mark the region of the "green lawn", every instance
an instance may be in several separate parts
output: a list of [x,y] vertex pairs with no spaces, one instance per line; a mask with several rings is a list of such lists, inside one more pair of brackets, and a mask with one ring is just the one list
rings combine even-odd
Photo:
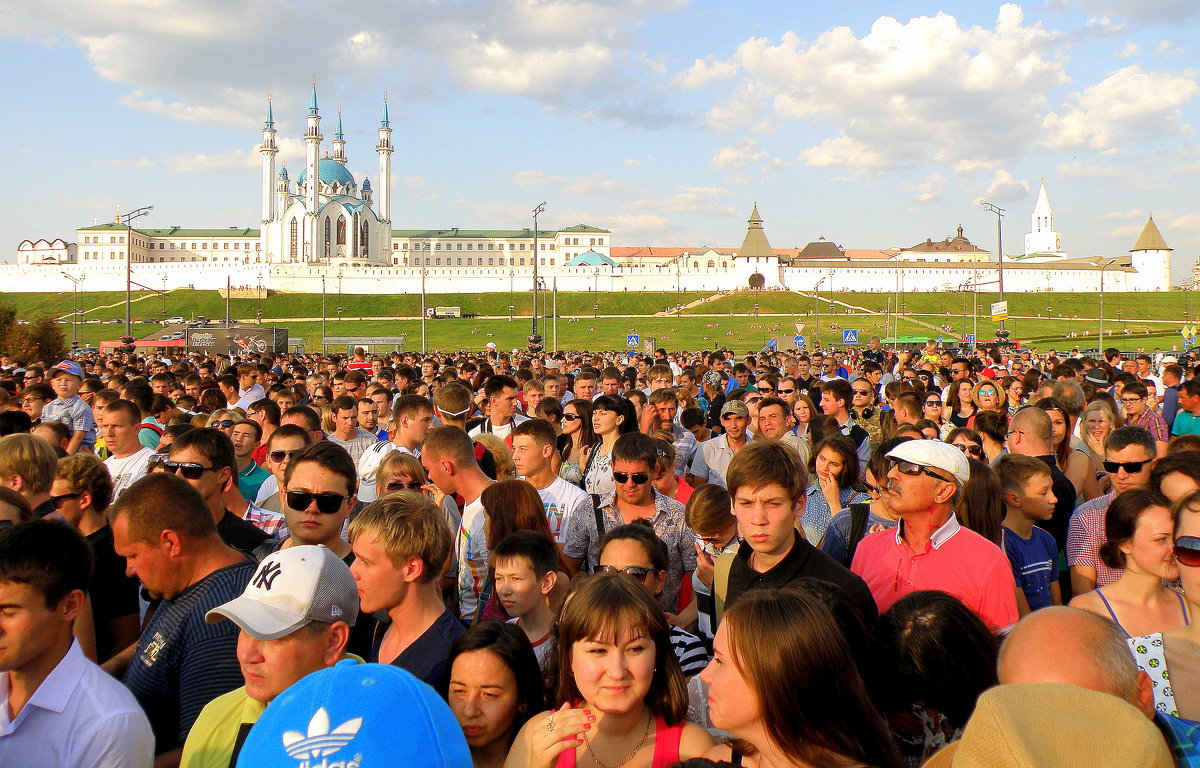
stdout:
[[[558,294],[559,346],[564,349],[624,348],[627,333],[656,336],[664,347],[693,349],[723,345],[739,349],[759,348],[772,336],[789,346],[797,319],[805,323],[804,334],[812,342],[819,322],[821,339],[825,344],[840,342],[842,329],[858,329],[864,342],[869,335],[891,335],[886,312],[890,294],[838,293],[832,299],[882,313],[875,316],[829,303],[830,295],[822,291],[819,309],[814,298],[780,292],[729,295],[700,304],[678,317],[650,317],[657,312],[707,295],[672,292],[620,294],[564,293]],[[498,320],[439,320],[426,322],[428,349],[480,349],[489,340],[504,348],[523,347],[529,334],[531,298],[527,292],[518,294],[427,295],[427,306],[451,305],[476,314],[498,316]],[[1010,319],[1007,324],[1014,337],[1041,348],[1096,345],[1098,298],[1095,294],[1009,294]],[[1178,328],[1195,317],[1200,308],[1189,291],[1160,294],[1105,293],[1106,331],[1117,333],[1105,343],[1127,348],[1181,345]],[[971,295],[954,293],[902,294],[902,316],[896,328],[900,335],[957,338],[977,329],[978,339],[994,338],[995,327],[985,315],[994,295],[978,294],[979,321],[971,320]],[[327,331],[328,336],[395,336],[408,333],[409,348],[420,349],[420,322],[415,320],[359,321],[358,317],[419,315],[420,296],[342,295],[326,295]],[[231,311],[235,318],[252,318],[261,306],[265,324],[278,317],[321,317],[321,295],[273,293],[266,300],[232,300]],[[215,291],[178,290],[165,297],[166,315],[223,317],[226,305]],[[72,293],[55,294],[5,294],[0,301],[13,305],[21,318],[71,314]],[[124,318],[124,293],[80,293],[87,319]],[[131,306],[137,336],[147,335],[153,327],[136,321],[163,316],[164,300],[142,291],[134,297],[147,297]],[[89,344],[117,338],[124,328],[118,324],[80,324],[80,341]],[[289,322],[290,334],[308,339],[310,347],[320,336],[320,322]],[[780,317],[749,317],[756,303],[761,315],[780,313]],[[599,313],[630,317],[592,318],[595,303]],[[511,302],[517,319],[510,323],[506,316]],[[548,328],[542,328],[549,347],[553,340]],[[550,311],[552,297],[547,293],[544,311]],[[1134,336],[1121,335],[1122,326],[1133,330]],[[73,327],[62,326],[69,341]],[[1072,330],[1080,334],[1077,338],[1065,338]],[[567,322],[568,316],[579,316],[579,322]],[[1148,323],[1144,320],[1163,320],[1170,324]],[[950,324],[949,333],[935,329]],[[345,320],[337,321],[339,305]]]

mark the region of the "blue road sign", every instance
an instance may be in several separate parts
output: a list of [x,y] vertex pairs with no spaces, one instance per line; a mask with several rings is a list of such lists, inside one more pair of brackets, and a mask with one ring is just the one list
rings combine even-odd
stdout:
[[1195,346],[1197,337],[1194,334],[1189,336],[1188,341],[1188,345],[1191,346]]
[[976,337],[974,333],[970,334],[967,334],[967,343],[974,345],[976,342]]
[[804,346],[805,342],[805,337],[802,335],[796,335],[793,339],[793,345],[798,348]]
[[772,338],[768,340],[766,347],[772,351],[777,351],[777,339]]
[[847,345],[854,344],[858,344],[858,330],[854,329],[844,329],[842,335],[842,343]]
[[632,348],[636,348],[640,346],[640,338],[638,334],[627,334],[627,347]]

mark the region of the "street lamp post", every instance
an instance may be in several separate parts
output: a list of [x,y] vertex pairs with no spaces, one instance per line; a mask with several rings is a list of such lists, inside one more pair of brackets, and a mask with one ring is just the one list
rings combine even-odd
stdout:
[[[983,208],[988,211],[995,214],[997,218],[997,242],[998,276],[999,301],[1004,302],[1003,263],[1002,230],[1002,220],[1005,210],[987,201],[981,201],[980,203]],[[1003,332],[1005,324],[1002,319],[999,324],[999,330]],[[1005,334],[998,332],[998,336],[1003,339]]]
[[321,308],[322,314],[322,354],[325,354],[326,323],[326,276],[323,272],[321,276],[322,296]]
[[814,342],[813,349],[820,347],[820,304],[819,289],[823,282],[827,279],[828,274],[819,280],[814,287],[815,325]]
[[127,336],[132,335],[131,324],[131,268],[132,250],[131,246],[132,234],[132,222],[153,210],[153,206],[145,206],[120,216],[121,222],[127,227],[126,242],[126,261],[125,265],[126,289],[125,312],[125,332]]
[[78,325],[79,319],[78,296],[78,286],[84,277],[77,278],[65,272],[60,273],[73,283],[73,306],[72,321],[73,329],[72,352],[78,348]]
[[1104,303],[1104,271],[1118,260],[1114,258],[1101,266],[1099,274],[1099,333],[1097,345],[1098,351],[1103,352]]
[[540,339],[538,335],[538,306],[537,302],[538,294],[538,261],[539,257],[538,246],[538,217],[544,211],[546,203],[544,201],[534,208],[532,212],[534,226],[533,233],[533,295],[532,329],[530,340],[530,346],[539,346]]
[[421,334],[421,348],[422,354],[427,354],[426,339],[426,283],[427,269],[423,264],[420,272],[421,282],[421,310],[420,314]]

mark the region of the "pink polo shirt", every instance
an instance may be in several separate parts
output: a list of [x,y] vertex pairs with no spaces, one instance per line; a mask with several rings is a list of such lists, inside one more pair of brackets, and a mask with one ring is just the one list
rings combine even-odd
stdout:
[[1005,631],[1019,620],[1015,594],[1016,586],[1009,561],[1003,550],[977,533],[960,525],[953,514],[947,522],[934,532],[924,551],[914,552],[902,536],[904,521],[895,529],[870,534],[860,541],[850,569],[865,581],[882,614],[901,598],[913,592],[924,590],[940,590],[958,597],[994,632]]

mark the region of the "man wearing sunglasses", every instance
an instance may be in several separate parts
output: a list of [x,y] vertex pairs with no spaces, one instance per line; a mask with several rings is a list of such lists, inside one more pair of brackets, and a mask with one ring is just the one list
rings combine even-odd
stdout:
[[824,414],[835,418],[840,432],[851,439],[856,447],[856,453],[861,465],[864,469],[870,457],[871,446],[869,433],[854,421],[850,412],[853,402],[853,387],[844,379],[835,377],[822,384],[819,406]]
[[354,561],[351,549],[344,536],[350,511],[356,506],[355,491],[357,476],[353,462],[344,449],[328,441],[320,441],[298,452],[290,461],[284,474],[281,495],[288,533],[287,538],[264,541],[253,550],[254,557],[261,559],[281,549],[304,545],[322,545],[349,564]]
[[1142,427],[1126,426],[1114,431],[1106,438],[1104,446],[1105,454],[1104,468],[1112,484],[1113,492],[1082,504],[1076,508],[1069,521],[1067,544],[1067,556],[1073,594],[1079,595],[1114,582],[1120,578],[1122,571],[1108,567],[1100,559],[1099,550],[1105,541],[1105,517],[1112,500],[1119,494],[1132,489],[1148,487],[1156,455],[1155,438]]
[[280,490],[283,486],[284,473],[293,456],[313,443],[311,435],[302,427],[292,424],[286,424],[277,428],[266,443],[266,452],[263,467],[272,474],[260,487],[254,503],[258,506],[270,511],[282,514],[283,508]]
[[143,445],[139,439],[141,416],[138,407],[128,400],[118,399],[104,407],[101,418],[101,427],[106,447],[110,455],[104,462],[113,480],[113,498],[117,500],[127,488],[147,473],[150,459],[155,453],[154,449]]
[[269,535],[232,512],[226,507],[224,494],[230,484],[236,485],[236,460],[233,446],[228,436],[216,428],[201,428],[189,431],[177,437],[171,444],[169,458],[162,466],[167,473],[179,475],[198,491],[206,504],[221,539],[229,546],[249,554],[260,544],[270,539]]
[[856,551],[851,567],[868,585],[881,614],[897,601],[912,592],[932,589],[951,593],[977,614],[993,632],[1002,632],[1018,620],[1015,580],[1007,556],[997,545],[958,523],[953,509],[971,472],[965,455],[953,446],[937,440],[913,440],[898,445],[887,454],[890,467],[881,494],[891,512],[899,516],[900,522],[895,530],[878,531],[863,538]]
[[[585,562],[589,571],[593,571],[599,566],[600,542],[607,531],[636,520],[646,520],[667,546],[669,551],[667,582],[660,597],[660,607],[671,615],[679,613],[678,599],[683,578],[696,569],[695,538],[685,521],[685,505],[658,492],[653,485],[658,454],[654,440],[647,435],[636,432],[623,435],[615,443],[611,453],[612,470],[616,489],[599,496],[598,515],[576,515],[568,521],[564,554],[575,569]],[[694,614],[694,600],[684,613]]]

